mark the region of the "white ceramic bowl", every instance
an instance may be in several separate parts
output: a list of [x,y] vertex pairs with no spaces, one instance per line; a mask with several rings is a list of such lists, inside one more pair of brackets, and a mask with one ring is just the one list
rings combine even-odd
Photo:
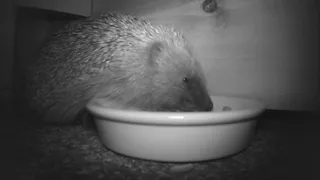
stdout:
[[[95,117],[95,122],[99,136],[103,144],[109,149],[120,154],[133,157],[150,160],[172,162],[187,162],[207,160],[219,158],[236,153],[247,147],[251,140],[255,129],[256,121],[255,117],[264,111],[264,105],[254,100],[245,98],[216,96],[211,96],[215,110],[211,112],[145,112],[110,109],[103,108],[93,102],[87,103],[87,108]],[[221,111],[224,106],[231,107],[232,111]]]

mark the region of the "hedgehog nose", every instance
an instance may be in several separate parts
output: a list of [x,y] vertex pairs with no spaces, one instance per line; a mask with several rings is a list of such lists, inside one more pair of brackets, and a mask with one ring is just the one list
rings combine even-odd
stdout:
[[209,97],[209,99],[205,107],[205,111],[212,111],[213,109],[213,103],[211,99]]

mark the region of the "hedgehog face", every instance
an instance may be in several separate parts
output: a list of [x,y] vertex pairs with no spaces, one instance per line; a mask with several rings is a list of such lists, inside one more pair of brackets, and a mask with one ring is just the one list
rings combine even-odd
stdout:
[[213,107],[213,105],[212,101],[209,96],[205,86],[204,85],[197,77],[184,77],[180,86],[181,92],[181,93],[177,102],[179,106],[176,110],[183,111],[212,111]]
[[166,71],[165,74],[159,74],[154,77],[154,82],[159,90],[155,93],[157,97],[152,97],[153,99],[157,99],[158,104],[157,108],[161,111],[182,111],[186,112],[191,111],[212,111],[213,107],[212,101],[208,93],[203,80],[195,73],[191,73],[186,69],[180,69],[173,71]]
[[193,59],[188,52],[182,52],[177,49],[167,47],[161,43],[154,43],[150,49],[149,64],[153,73],[151,74],[149,83],[153,85],[148,86],[150,94],[149,95],[149,101],[147,109],[161,111],[212,111],[213,107],[213,104],[206,88],[203,73],[200,64]]

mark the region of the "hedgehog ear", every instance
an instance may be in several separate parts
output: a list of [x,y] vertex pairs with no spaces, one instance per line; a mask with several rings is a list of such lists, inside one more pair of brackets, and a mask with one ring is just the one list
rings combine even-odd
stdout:
[[155,66],[157,63],[157,59],[159,59],[159,57],[163,55],[164,50],[165,46],[164,43],[160,42],[154,42],[150,44],[148,48],[148,57],[147,61],[148,61],[147,63],[151,66]]

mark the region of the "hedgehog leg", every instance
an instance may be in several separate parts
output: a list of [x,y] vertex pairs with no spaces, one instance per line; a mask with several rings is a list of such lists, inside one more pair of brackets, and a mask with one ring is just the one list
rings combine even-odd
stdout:
[[70,105],[70,101],[65,101],[67,102],[61,102],[56,104],[51,108],[50,108],[49,112],[46,116],[45,118],[45,122],[51,123],[64,124],[75,123],[79,114],[84,107],[83,103],[79,102],[71,104]]
[[95,124],[93,118],[93,117],[90,113],[89,111],[84,108],[84,109],[80,111],[82,112],[80,112],[78,117],[84,130],[94,130],[95,128]]

